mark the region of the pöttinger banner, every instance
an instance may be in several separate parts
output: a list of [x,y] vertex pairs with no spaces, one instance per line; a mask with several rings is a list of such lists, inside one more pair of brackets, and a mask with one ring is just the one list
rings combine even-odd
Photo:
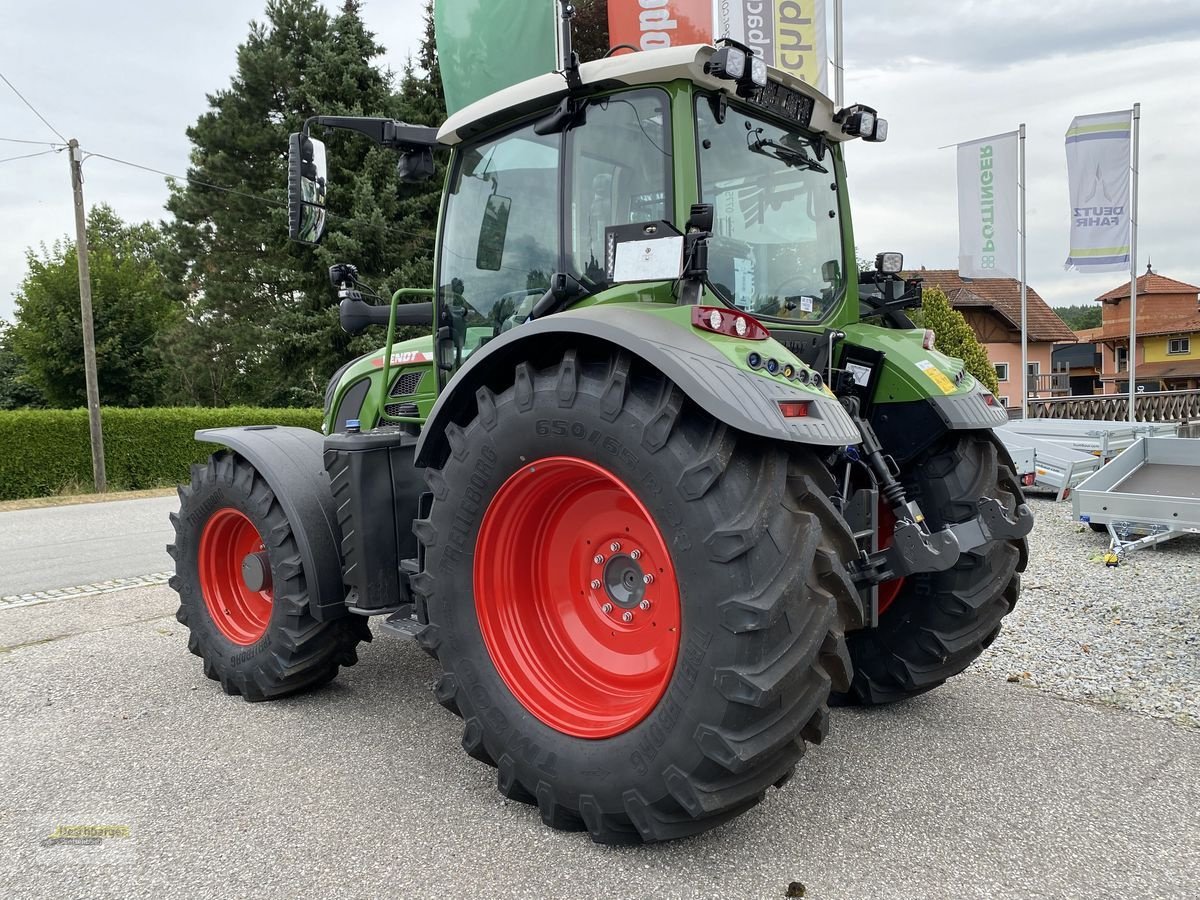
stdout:
[[957,145],[958,202],[959,212],[959,272],[961,276],[973,278],[1018,276],[1018,132],[1014,131]]
[[1130,267],[1130,183],[1131,109],[1114,112],[1075,117],[1066,134],[1066,150],[1071,211],[1070,253],[1064,267],[1070,270],[1093,272],[1127,271]]

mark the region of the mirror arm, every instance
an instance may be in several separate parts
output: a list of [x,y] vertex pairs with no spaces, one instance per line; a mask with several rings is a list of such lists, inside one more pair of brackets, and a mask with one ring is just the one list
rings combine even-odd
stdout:
[[390,119],[374,117],[314,116],[305,121],[303,130],[306,135],[312,125],[355,131],[388,149],[407,150],[433,148],[437,143],[437,128],[416,126]]

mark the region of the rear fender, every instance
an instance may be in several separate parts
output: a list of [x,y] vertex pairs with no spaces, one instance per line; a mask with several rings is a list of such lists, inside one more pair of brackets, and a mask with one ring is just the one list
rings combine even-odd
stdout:
[[195,433],[196,441],[228,447],[251,463],[270,487],[291,525],[303,566],[309,596],[310,612],[319,621],[328,621],[347,614],[342,576],[340,548],[341,536],[332,493],[323,462],[323,437],[318,432],[298,427],[250,426],[202,430]]
[[[682,326],[669,316],[677,307],[646,304],[650,309],[642,310],[630,305],[598,304],[539,319],[499,336],[476,351],[441,393],[422,432],[416,455],[417,466],[440,465],[447,451],[446,427],[467,422],[475,415],[478,389],[485,387],[497,392],[511,384],[515,367],[525,360],[546,359],[571,347],[600,346],[631,354],[663,374],[704,411],[736,430],[765,438],[815,446],[838,447],[859,443],[858,430],[838,401],[826,391],[801,387],[736,366],[729,357],[689,326]],[[808,401],[808,415],[802,418],[784,418],[778,405],[779,401]],[[782,346],[771,341],[771,352],[788,353]]]

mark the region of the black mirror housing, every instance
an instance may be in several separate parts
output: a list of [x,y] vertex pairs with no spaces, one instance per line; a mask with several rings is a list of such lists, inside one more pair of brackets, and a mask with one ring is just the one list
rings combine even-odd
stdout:
[[397,173],[399,180],[403,183],[420,183],[428,181],[432,178],[435,172],[435,164],[431,147],[407,150],[401,154],[397,166]]
[[325,146],[322,142],[311,139],[306,131],[290,135],[288,161],[288,219],[290,240],[315,245],[321,241],[325,231],[327,182]]

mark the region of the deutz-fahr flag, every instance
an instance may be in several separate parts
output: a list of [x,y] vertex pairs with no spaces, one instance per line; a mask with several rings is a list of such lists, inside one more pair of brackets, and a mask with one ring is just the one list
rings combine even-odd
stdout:
[[1128,271],[1130,264],[1130,217],[1129,212],[1131,132],[1132,110],[1076,117],[1065,135],[1071,210],[1071,229],[1070,252],[1064,268],[1086,272]]
[[557,29],[559,10],[557,0],[435,0],[435,27],[439,60],[448,113],[452,115],[464,107],[490,94],[528,79],[554,71],[557,67]]
[[1017,221],[1018,163],[1018,132],[1015,131],[957,145],[957,158],[959,223],[959,274],[965,277],[978,278],[1015,277],[1018,273],[1018,225]]

